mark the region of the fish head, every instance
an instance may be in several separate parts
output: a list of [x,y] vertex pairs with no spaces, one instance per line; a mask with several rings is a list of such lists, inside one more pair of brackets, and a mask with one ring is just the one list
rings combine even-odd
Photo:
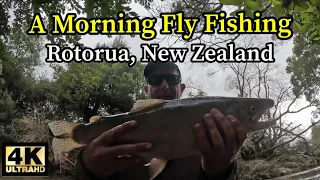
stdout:
[[274,106],[274,102],[272,99],[262,98],[236,98],[238,99],[231,100],[227,106],[225,113],[226,115],[231,114],[235,116],[245,127],[249,131],[251,131],[251,127],[258,122],[261,118],[266,112],[266,111]]

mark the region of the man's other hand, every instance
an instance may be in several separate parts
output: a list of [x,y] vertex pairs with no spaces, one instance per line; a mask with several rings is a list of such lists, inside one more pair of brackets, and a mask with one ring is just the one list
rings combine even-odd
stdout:
[[203,156],[202,161],[202,167],[205,172],[210,176],[217,176],[225,172],[234,164],[229,162],[231,159],[240,148],[247,137],[247,133],[243,125],[233,116],[229,114],[226,118],[218,109],[212,109],[210,112],[204,115],[204,122],[210,135],[211,139],[208,139],[208,136],[206,134],[205,129],[202,125],[198,124],[195,125],[194,130],[198,145]]
[[83,153],[82,159],[84,164],[85,168],[97,177],[101,178],[105,178],[110,175],[119,171],[129,168],[134,167],[141,166],[149,162],[149,161],[134,156],[132,155],[138,152],[149,151],[152,147],[151,143],[144,142],[142,143],[128,144],[112,146],[113,143],[120,137],[129,132],[133,130],[137,127],[137,121],[130,121],[116,127],[104,133],[95,139],[89,144],[88,144]]

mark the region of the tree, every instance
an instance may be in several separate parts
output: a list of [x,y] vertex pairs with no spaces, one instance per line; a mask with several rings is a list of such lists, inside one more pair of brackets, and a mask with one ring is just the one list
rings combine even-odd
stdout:
[[269,14],[271,13],[276,18],[293,16],[293,20],[291,25],[295,33],[299,33],[302,35],[306,35],[307,38],[312,41],[320,41],[320,35],[319,31],[320,25],[320,18],[319,13],[320,5],[320,1],[316,0],[266,0],[268,1],[262,0],[219,0],[220,3],[224,5],[229,5],[234,6],[239,8],[229,14],[233,17],[237,11],[245,11],[249,17],[253,17],[253,11],[265,11],[269,10]]
[[[274,16],[278,18],[284,16],[293,16],[294,21],[292,25],[296,33],[306,34],[310,40],[320,40],[318,31],[320,24],[318,11],[320,3],[318,0],[304,0],[300,1],[296,0],[270,0],[266,1],[262,0],[218,0],[211,2],[202,0],[198,1],[185,0],[165,1],[161,3],[167,2],[161,7],[157,7],[150,5],[154,0],[137,0],[138,3],[150,11],[156,11],[160,8],[165,8],[161,12],[185,11],[187,16],[192,17],[197,17],[201,18],[201,13],[206,12],[218,12],[225,6],[237,9],[229,14],[234,17],[238,11],[245,11],[247,16],[252,17],[254,11],[259,10],[265,13],[266,16]],[[13,10],[14,16],[13,21],[18,24],[26,24],[31,25],[35,13],[40,13],[47,29],[52,28],[51,12],[65,14],[67,10],[75,12],[79,15],[83,15],[88,18],[103,17],[115,17],[119,11],[127,12],[127,16],[138,16],[137,12],[128,6],[131,1],[123,0],[112,1],[102,0],[90,0],[78,1],[74,0],[68,1],[55,1],[39,0],[31,1],[9,0],[0,5],[0,20],[2,29],[1,35],[10,32],[11,27],[8,23],[9,15],[8,11]],[[63,46],[70,44],[78,44],[82,36],[76,35],[66,35],[68,36],[54,35],[48,33],[46,37],[53,43],[59,44]],[[189,41],[198,40],[206,40],[200,30],[197,30],[195,37]],[[232,41],[240,35],[230,36],[222,42]],[[211,42],[217,41],[221,41],[221,38],[213,36]],[[154,17],[159,17],[159,13],[156,12]],[[200,27],[203,22],[200,22]]]
[[[258,133],[253,133],[248,140],[250,146],[244,146],[242,153],[243,157],[248,159],[260,156],[267,158],[272,158],[276,149],[278,150],[285,146],[289,147],[290,143],[298,139],[308,142],[302,135],[320,121],[316,122],[305,129],[298,129],[301,125],[287,122],[286,115],[293,114],[303,111],[303,110],[317,105],[317,99],[313,96],[307,104],[299,107],[303,99],[303,93],[293,94],[294,89],[291,85],[287,75],[284,71],[280,69],[281,65],[274,63],[268,63],[264,64],[256,63],[225,63],[220,65],[220,69],[209,72],[209,75],[213,75],[218,71],[223,70],[230,73],[226,80],[226,90],[236,92],[239,97],[268,98],[272,99],[276,102],[274,107],[266,111],[261,120],[269,120],[273,119],[277,120],[277,125]],[[255,36],[249,36],[251,37],[239,40],[240,45],[245,48],[255,42],[258,48],[264,45],[259,41],[255,41]]]
[[[19,111],[24,111],[27,107],[26,103],[31,102],[35,102],[36,100],[34,96],[31,96],[33,87],[36,82],[36,69],[44,64],[43,63],[40,58],[44,43],[44,38],[41,37],[37,38],[33,36],[28,36],[17,23],[15,23],[10,34],[6,43],[7,48],[10,54],[10,60],[5,66],[6,68],[3,72],[5,76],[5,79],[8,90],[15,101]],[[32,105],[31,103],[27,105]],[[25,27],[28,25],[24,25]]]
[[[145,98],[143,90],[144,81],[142,73],[144,66],[140,63],[136,63],[135,66],[131,67],[124,63],[108,63],[104,62],[90,63],[81,63],[71,62],[64,67],[57,65],[54,66],[54,79],[52,83],[52,90],[47,93],[48,101],[56,103],[57,105],[57,110],[55,116],[65,117],[70,116],[73,118],[77,118],[82,117],[84,122],[88,122],[89,118],[102,112],[112,114],[129,111],[136,99],[141,99]],[[98,45],[98,47],[126,47],[125,43],[120,37],[115,39],[111,44],[106,44]]]
[[320,148],[320,125],[315,125],[317,126],[312,127],[311,140],[312,145],[317,146],[319,146]]
[[[67,10],[72,11],[77,13],[77,16],[84,15],[89,19],[97,17],[115,17],[119,11],[123,11],[127,13],[126,17],[131,16],[137,16],[137,12],[134,11],[129,5],[132,1],[122,0],[111,1],[105,0],[86,0],[80,1],[76,0],[66,1],[60,1],[56,0],[52,1],[44,0],[25,1],[15,0],[8,0],[1,3],[0,10],[0,17],[1,27],[5,28],[1,28],[1,32],[0,36],[11,32],[11,27],[8,22],[9,17],[9,11],[13,10],[13,22],[19,25],[28,24],[28,29],[33,22],[32,20],[36,12],[40,14],[47,30],[50,30],[53,25],[52,23],[51,14],[53,12],[61,14],[65,14]],[[59,35],[53,35],[49,32],[46,36],[48,40],[52,43],[59,44],[63,46],[70,44],[74,45],[79,43],[81,36],[77,35],[69,35],[65,36]],[[152,0],[146,0],[140,1],[140,0],[136,2],[138,2],[146,8],[149,8]],[[26,28],[22,29],[26,32]]]
[[0,42],[0,51],[3,53],[0,53],[0,82],[1,92],[0,101],[0,124],[4,123],[8,123],[8,120],[12,117],[14,109],[14,102],[11,97],[7,87],[6,84],[5,77],[3,71],[5,69],[5,65],[10,59],[10,57],[7,51],[6,50],[5,45]]
[[43,38],[28,37],[18,24],[14,23],[11,30],[11,33],[5,36],[5,40],[1,41],[0,39],[1,47],[1,67],[0,71],[1,75],[1,93],[7,94],[7,97],[1,97],[5,99],[0,101],[7,102],[2,105],[1,109],[5,108],[5,109],[14,107],[14,109],[6,111],[7,116],[1,119],[2,123],[3,121],[10,122],[10,120],[16,113],[20,113],[26,109],[27,107],[25,103],[28,101],[34,101],[29,95],[30,91],[34,84],[35,72],[36,68],[41,65],[40,56],[40,52],[42,48]]
[[293,55],[287,58],[288,65],[286,70],[291,76],[291,82],[294,87],[294,92],[296,96],[301,93],[305,96],[308,101],[312,101],[316,96],[318,109],[320,107],[320,100],[319,102],[320,94],[320,70],[319,72],[320,64],[320,57],[319,59],[320,51],[320,43],[309,43],[306,38],[301,36],[297,36],[294,40]]
[[181,97],[182,98],[189,98],[194,97],[207,96],[207,93],[203,90],[202,86],[199,85],[195,83],[192,79],[193,78],[188,78],[186,81],[186,86],[184,91]]
[[[0,130],[1,128],[0,137],[0,142],[12,141],[10,123],[11,125],[13,119],[22,116],[33,108],[33,106],[38,99],[33,97],[37,97],[33,90],[36,83],[35,69],[41,65],[40,58],[40,52],[42,48],[43,38],[29,37],[25,33],[20,25],[26,25],[24,24],[12,23],[10,34],[7,28],[8,22],[2,19],[0,22],[0,63]],[[2,4],[0,6],[0,19],[5,16],[3,14]]]

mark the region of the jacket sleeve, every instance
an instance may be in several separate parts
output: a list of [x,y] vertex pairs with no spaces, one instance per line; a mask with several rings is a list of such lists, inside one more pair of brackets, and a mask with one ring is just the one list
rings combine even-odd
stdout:
[[83,152],[85,148],[85,147],[81,149],[80,150],[77,156],[75,164],[75,179],[78,180],[95,180],[96,178],[92,176],[91,175],[83,165],[82,156]]
[[82,155],[85,148],[84,146],[79,152],[76,159],[75,166],[75,179],[78,180],[114,180],[116,179],[111,176],[107,178],[98,178],[96,177],[90,172],[86,169],[82,160]]
[[230,167],[226,172],[222,174],[217,177],[211,177],[206,174],[202,168],[201,166],[200,168],[200,172],[198,180],[237,180],[237,175],[236,177],[237,171],[237,161],[235,161],[233,165],[232,167],[231,165],[231,169]]

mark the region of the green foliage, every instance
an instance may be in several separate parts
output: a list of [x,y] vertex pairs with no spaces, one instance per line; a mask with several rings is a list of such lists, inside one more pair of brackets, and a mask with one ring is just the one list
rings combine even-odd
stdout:
[[287,58],[288,65],[287,66],[287,71],[291,76],[291,82],[294,87],[293,91],[297,96],[302,93],[305,95],[308,101],[317,101],[319,104],[319,100],[313,99],[319,94],[320,84],[320,57],[319,59],[320,51],[320,43],[309,43],[305,37],[301,36],[297,36],[294,40],[293,55]]
[[10,57],[7,51],[6,50],[5,46],[0,39],[0,68],[0,94],[0,124],[4,123],[6,124],[10,122],[9,119],[13,116],[14,110],[14,102],[11,97],[7,87],[6,79],[5,75],[7,74],[3,71],[6,71],[7,69],[6,64],[8,64]]
[[[51,18],[51,13],[65,14],[67,10],[84,15],[88,18],[103,17],[115,17],[120,10],[126,12],[127,16],[138,16],[136,11],[132,9],[128,6],[131,1],[125,0],[110,1],[106,0],[88,0],[78,1],[74,0],[66,1],[61,1],[35,0],[31,1],[9,0],[0,5],[0,25],[1,29],[0,36],[6,37],[4,36],[10,33],[11,28],[8,24],[8,12],[12,9],[14,13],[13,22],[19,25],[27,24],[31,26],[34,13],[40,13],[47,28],[48,29],[53,26]],[[295,31],[308,36],[309,40],[320,40],[320,27],[319,0],[219,0],[220,3],[224,5],[236,6],[239,8],[230,14],[233,16],[240,10],[244,10],[248,16],[253,17],[253,12],[257,10],[264,11],[264,16],[271,15],[276,17],[293,16],[294,20],[292,27]],[[220,10],[220,8],[211,8],[207,2],[197,1],[189,1],[176,0],[173,2],[174,6],[174,11],[181,10],[185,12],[188,16],[199,17],[205,10],[206,12]],[[82,37],[78,35],[69,35],[65,36],[57,35],[51,35],[49,32],[46,38],[52,42],[64,46],[71,44],[78,44]],[[137,2],[146,8],[151,9],[150,5],[154,0],[138,0]],[[26,31],[27,27],[22,30]]]
[[133,67],[128,69],[126,64],[118,63],[111,64],[103,63],[70,63],[65,70],[60,71],[56,74],[57,78],[52,85],[57,89],[53,92],[56,96],[56,99],[62,114],[67,114],[71,111],[76,112],[77,115],[84,115],[84,120],[87,121],[92,116],[97,114],[99,109],[102,108],[107,112],[112,114],[118,112],[124,112],[130,110],[133,104],[135,90],[142,87],[137,87],[136,80],[142,77],[142,74],[131,74],[130,71],[138,68],[139,64]]
[[10,34],[10,29],[8,21],[9,21],[9,16],[7,11],[6,13],[6,10],[2,3],[0,3],[0,38],[1,36],[5,37]]
[[242,5],[243,3],[243,1],[239,0],[219,0],[220,3],[226,5]]
[[14,106],[15,108],[14,102],[11,98],[7,93],[2,93],[1,97],[0,98],[0,124],[8,124],[14,113]]
[[16,68],[20,70],[23,75],[33,76],[34,74],[35,68],[43,64],[40,60],[40,52],[43,50],[44,46],[44,39],[43,37],[39,37],[31,36],[27,35],[24,30],[29,26],[28,24],[14,23],[12,27],[10,35],[8,36],[8,40],[6,43],[7,48],[10,53],[12,57],[11,61]]
[[43,48],[42,39],[34,37],[28,37],[18,24],[14,23],[12,27],[11,33],[6,37],[6,42],[2,45],[1,52],[2,67],[1,72],[2,88],[3,88],[1,92],[10,96],[5,98],[14,102],[7,104],[3,102],[3,106],[7,107],[11,107],[15,106],[15,111],[7,111],[8,114],[10,112],[11,116],[27,109],[30,101],[36,101],[30,96],[35,80],[34,81],[35,75],[34,73],[37,66],[41,65],[40,58],[40,52]]
[[195,92],[197,93],[195,93],[191,91],[188,93],[188,97],[198,97],[207,96],[207,93],[201,89],[199,89]]
[[[48,101],[57,104],[57,113],[62,116],[68,115],[72,116],[69,112],[75,113],[72,115],[76,117],[83,116],[84,121],[88,121],[90,117],[99,113],[99,111],[106,112],[110,114],[129,111],[136,99],[142,99],[146,98],[143,90],[143,86],[145,82],[142,74],[144,66],[138,62],[133,67],[129,67],[124,63],[107,63],[103,62],[99,63],[77,63],[73,62],[68,64],[65,68],[58,65],[53,66],[54,70],[54,80],[51,84],[46,81],[42,81],[42,86],[46,87],[52,91],[43,92]],[[126,44],[122,38],[117,38],[110,44],[102,44],[96,47],[126,47]],[[51,87],[48,87],[49,83]]]
[[[130,68],[126,63],[70,63],[63,66],[53,64],[54,74],[53,80],[42,78],[38,79],[35,75],[35,69],[41,65],[40,60],[40,52],[43,46],[43,38],[39,38],[34,36],[29,37],[19,28],[16,22],[5,44],[1,44],[1,51],[0,55],[1,63],[1,77],[0,122],[10,123],[11,119],[15,117],[21,117],[27,114],[32,114],[40,111],[45,113],[49,119],[68,118],[77,118],[82,117],[86,122],[92,116],[102,112],[112,114],[127,111],[132,107],[134,100],[146,98],[143,90],[144,80],[142,74],[144,66],[140,63]],[[122,38],[117,38],[110,44],[97,45],[103,47],[125,47],[126,45]]]
[[320,41],[320,16],[319,12],[320,8],[320,0],[219,0],[220,4],[237,6],[239,8],[229,15],[234,16],[237,11],[241,10],[245,10],[247,15],[252,17],[253,12],[258,10],[270,14],[271,9],[271,15],[277,18],[286,17],[292,16],[294,20],[291,27],[296,33],[300,33],[302,35],[306,35],[310,41]]
[[[10,10],[13,10],[14,15],[13,22],[20,26],[26,24],[30,27],[33,18],[35,13],[40,13],[44,23],[47,30],[51,29],[53,26],[51,18],[51,13],[55,13],[64,14],[68,11],[72,11],[77,13],[79,15],[84,14],[87,18],[104,17],[115,17],[120,10],[126,12],[127,16],[137,16],[137,13],[128,6],[132,2],[128,0],[118,0],[114,1],[104,0],[84,0],[80,1],[76,0],[64,1],[52,0],[54,1],[44,0],[29,0],[25,1],[17,0],[9,0],[3,2],[0,6],[0,36],[4,37],[10,33],[12,28],[8,24],[9,14],[8,16]],[[76,35],[69,36],[53,35],[49,32],[46,37],[53,43],[59,44],[63,46],[70,44],[78,44],[82,36]],[[150,8],[150,4],[153,0],[146,0],[142,1],[137,1],[147,8]],[[26,32],[27,28],[23,28],[24,32]]]

